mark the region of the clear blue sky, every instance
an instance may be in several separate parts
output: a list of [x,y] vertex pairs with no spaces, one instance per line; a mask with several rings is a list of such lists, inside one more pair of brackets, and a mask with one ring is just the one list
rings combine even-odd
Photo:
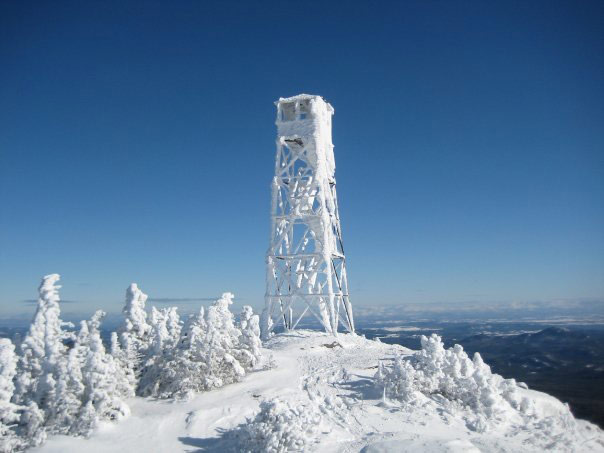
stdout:
[[521,301],[604,296],[604,3],[600,1],[533,2],[433,1],[359,2],[300,1],[256,2],[164,1],[50,2],[4,1],[0,6],[0,317],[33,309],[24,300],[35,298],[39,277],[50,272],[62,273],[63,297],[72,302],[70,310],[120,309],[126,285],[135,280],[153,298],[206,298],[230,289],[244,302],[261,306],[264,292],[264,258],[269,236],[269,187],[274,166],[274,100],[303,92],[322,95],[335,107],[334,134],[340,207],[353,304],[389,304],[402,302]]

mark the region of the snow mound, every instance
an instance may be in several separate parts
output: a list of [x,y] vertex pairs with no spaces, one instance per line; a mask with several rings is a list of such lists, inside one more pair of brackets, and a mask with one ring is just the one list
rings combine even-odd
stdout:
[[293,451],[305,451],[318,441],[319,427],[321,420],[321,414],[311,405],[296,405],[286,401],[276,399],[265,401],[260,404],[260,412],[252,419],[248,419],[234,434],[238,439],[240,450],[252,453],[258,452],[279,453]]

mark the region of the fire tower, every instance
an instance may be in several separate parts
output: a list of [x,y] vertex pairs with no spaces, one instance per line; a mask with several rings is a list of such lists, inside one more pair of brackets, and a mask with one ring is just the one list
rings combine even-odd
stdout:
[[277,103],[277,129],[275,174],[272,185],[271,230],[270,246],[266,255],[267,273],[265,304],[262,323],[263,338],[267,338],[275,327],[281,325],[287,331],[294,329],[302,318],[309,312],[321,323],[326,332],[337,335],[339,324],[348,332],[354,332],[353,315],[349,299],[347,278],[336,194],[335,164],[331,134],[332,106],[319,96],[303,94],[289,98],[281,98]]

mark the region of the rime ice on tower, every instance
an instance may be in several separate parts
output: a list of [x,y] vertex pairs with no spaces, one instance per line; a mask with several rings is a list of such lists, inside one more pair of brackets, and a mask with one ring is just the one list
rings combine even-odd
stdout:
[[331,138],[331,120],[334,109],[319,96],[302,94],[291,98],[282,98],[276,103],[278,112],[276,123],[278,130],[275,175],[272,185],[271,241],[267,256],[267,286],[265,300],[266,304],[262,328],[264,338],[268,337],[274,326],[281,325],[287,330],[294,329],[302,317],[308,312],[316,317],[328,333],[337,334],[339,323],[349,332],[354,332],[354,322],[349,297],[344,253],[337,205],[334,156]]

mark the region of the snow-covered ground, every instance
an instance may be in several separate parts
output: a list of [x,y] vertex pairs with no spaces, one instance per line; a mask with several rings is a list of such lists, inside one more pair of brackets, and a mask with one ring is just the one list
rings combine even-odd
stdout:
[[533,402],[535,415],[532,419],[513,417],[482,432],[474,431],[468,421],[469,409],[445,403],[441,395],[429,395],[411,405],[385,399],[373,380],[380,358],[386,363],[396,356],[413,352],[400,346],[371,341],[359,336],[342,334],[337,338],[319,332],[298,331],[275,336],[264,344],[263,359],[265,368],[248,374],[241,382],[203,393],[186,402],[134,398],[128,401],[132,415],[118,423],[104,422],[88,439],[63,436],[51,436],[46,444],[30,451],[43,452],[153,452],[246,451],[242,436],[235,435],[259,410],[260,402],[277,399],[289,407],[297,407],[317,415],[315,428],[309,435],[316,442],[305,445],[304,451],[339,452],[520,452],[549,450],[554,451],[604,451],[604,432],[592,424],[569,417],[567,407],[551,396],[535,391],[518,388],[519,393]]

